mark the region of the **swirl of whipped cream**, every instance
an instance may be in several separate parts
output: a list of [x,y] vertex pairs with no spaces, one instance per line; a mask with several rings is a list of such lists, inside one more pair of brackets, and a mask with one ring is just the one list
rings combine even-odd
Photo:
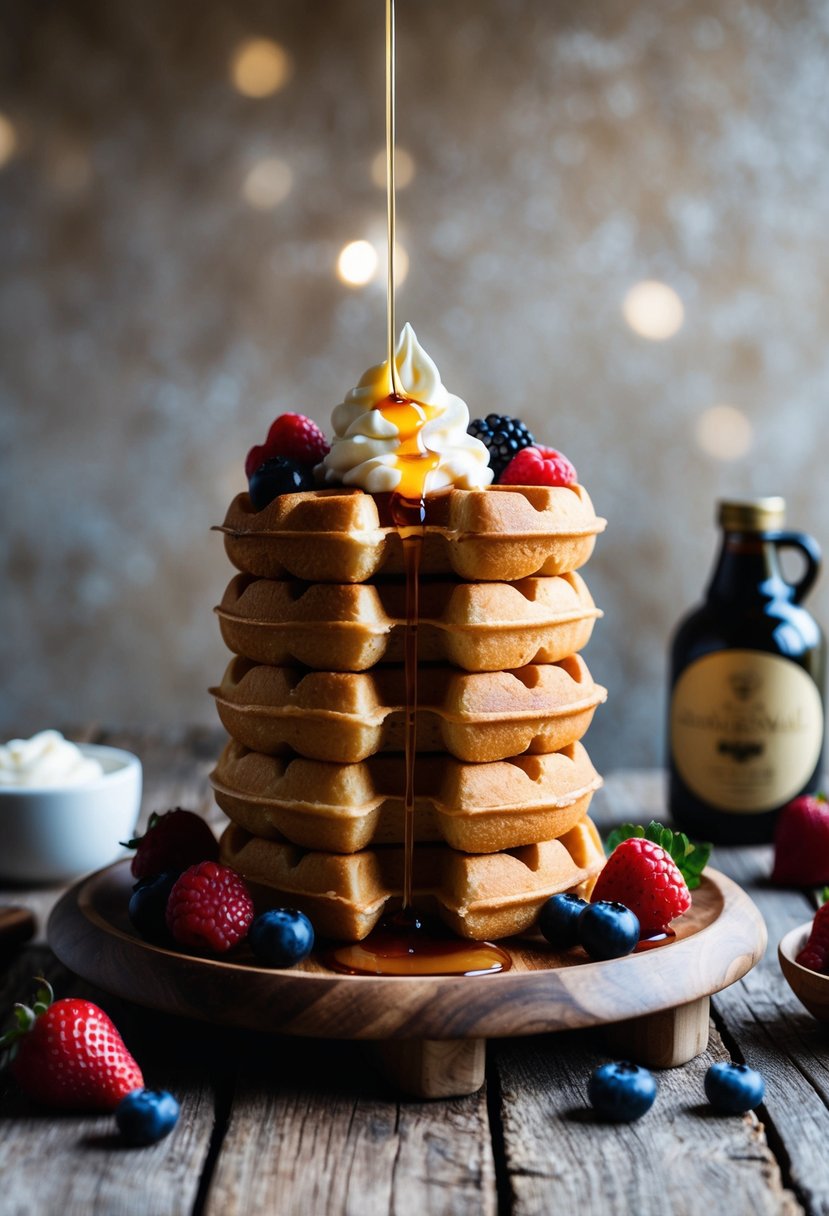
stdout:
[[77,746],[66,739],[57,730],[44,730],[27,740],[15,739],[0,747],[0,787],[13,787],[74,786],[89,784],[103,775],[103,769],[98,760],[85,756]]
[[[437,464],[428,474],[425,489],[429,492],[452,486],[465,489],[483,488],[491,482],[492,476],[487,449],[479,440],[468,434],[469,412],[465,401],[447,392],[434,362],[419,343],[412,327],[407,323],[403,328],[395,354],[395,363],[403,390],[413,401],[427,408],[428,418],[419,433],[423,448],[439,457]],[[390,492],[397,488],[402,476],[397,457],[400,440],[398,428],[375,406],[393,392],[388,360],[368,370],[332,414],[333,441],[322,465],[325,482],[358,486],[370,493]]]

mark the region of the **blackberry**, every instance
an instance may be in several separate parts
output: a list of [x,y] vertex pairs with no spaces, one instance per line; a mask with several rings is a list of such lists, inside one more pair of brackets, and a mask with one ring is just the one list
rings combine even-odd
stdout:
[[489,462],[496,482],[517,452],[528,446],[535,445],[535,438],[523,422],[510,416],[491,413],[484,419],[475,419],[468,425],[468,433],[478,439],[487,447],[489,454]]

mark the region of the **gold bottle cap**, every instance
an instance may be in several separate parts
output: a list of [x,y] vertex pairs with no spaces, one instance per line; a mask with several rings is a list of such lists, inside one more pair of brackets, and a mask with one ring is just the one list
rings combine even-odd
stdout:
[[721,527],[727,530],[755,532],[781,529],[785,522],[785,499],[779,496],[770,496],[743,501],[725,500],[718,502],[718,521]]

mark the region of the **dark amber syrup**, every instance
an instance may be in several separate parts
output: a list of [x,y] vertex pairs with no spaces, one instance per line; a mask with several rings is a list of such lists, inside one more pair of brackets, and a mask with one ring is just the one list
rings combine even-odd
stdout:
[[642,952],[666,945],[676,939],[676,932],[669,927],[663,931],[648,938],[641,939],[635,948],[634,953]]

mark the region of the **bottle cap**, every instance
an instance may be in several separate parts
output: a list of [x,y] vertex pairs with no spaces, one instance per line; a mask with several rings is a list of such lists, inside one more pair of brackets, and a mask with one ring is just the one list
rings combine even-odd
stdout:
[[718,503],[718,522],[725,530],[756,532],[781,529],[785,522],[785,499],[779,496],[769,496],[744,501],[723,500]]

